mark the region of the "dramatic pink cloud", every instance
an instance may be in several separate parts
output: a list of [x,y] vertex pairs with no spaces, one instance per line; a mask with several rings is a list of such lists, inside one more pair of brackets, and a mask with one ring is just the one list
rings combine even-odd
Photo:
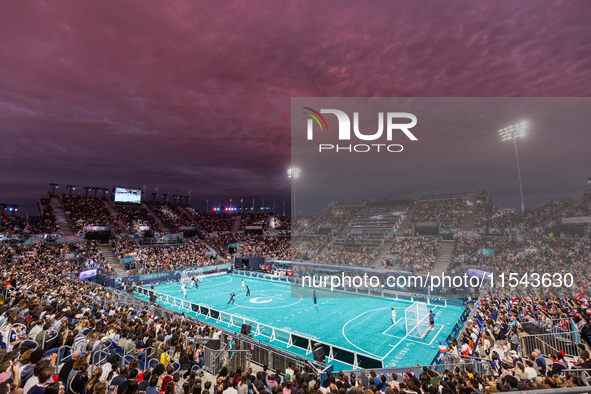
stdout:
[[391,1],[170,2],[125,0],[85,2],[63,1],[14,1],[3,4],[0,21],[0,153],[3,158],[0,174],[3,186],[0,197],[7,202],[33,200],[50,181],[107,186],[113,184],[163,186],[191,190],[200,198],[262,196],[289,199],[289,184],[284,175],[290,161],[290,97],[305,96],[588,96],[591,92],[591,10],[585,1],[538,2],[524,1],[472,2],[423,1],[419,2]]

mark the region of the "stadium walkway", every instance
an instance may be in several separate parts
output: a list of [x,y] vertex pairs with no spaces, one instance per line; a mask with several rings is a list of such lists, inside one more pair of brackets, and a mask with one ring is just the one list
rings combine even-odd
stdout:
[[99,245],[101,251],[103,255],[108,262],[113,268],[116,272],[116,277],[123,277],[127,276],[127,271],[125,271],[124,266],[120,263],[118,258],[115,255],[109,245]]
[[144,207],[149,214],[158,224],[161,230],[164,234],[170,234],[171,232],[165,225],[163,221],[151,210],[147,204],[143,203],[142,202],[142,207]]
[[468,199],[468,203],[466,207],[465,215],[464,216],[463,231],[472,231],[474,227],[474,222],[477,206],[477,202],[478,196],[475,194],[470,194]]
[[60,202],[59,197],[53,196],[51,199],[51,206],[53,210],[60,229],[65,236],[73,236],[74,234],[72,229],[67,219],[65,212],[62,208]]
[[444,272],[448,269],[451,259],[452,252],[453,248],[453,240],[443,240],[440,248],[438,252],[437,259],[431,272],[432,276],[439,276],[443,272]]

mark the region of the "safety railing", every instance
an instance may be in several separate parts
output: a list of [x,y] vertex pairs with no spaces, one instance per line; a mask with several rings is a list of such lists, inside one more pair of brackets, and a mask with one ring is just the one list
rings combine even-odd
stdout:
[[[91,367],[90,365],[91,371],[90,370],[91,375],[94,371],[96,367],[97,368],[106,363],[110,356],[109,352],[105,350],[100,350],[91,356]],[[96,356],[98,356],[98,360],[96,362],[95,360]]]
[[213,375],[217,376],[222,367],[223,362],[222,358],[228,346],[222,342],[219,350],[213,350],[208,347],[204,347],[204,362],[203,369]]
[[566,370],[563,370],[562,373],[566,375],[567,374],[572,374],[576,376],[582,380],[584,384],[590,387],[591,387],[591,369],[570,369]]
[[564,350],[565,355],[571,357],[578,357],[579,353],[578,344],[580,341],[580,335],[578,331],[568,331],[566,332],[560,332],[544,334],[526,335],[520,338],[522,350],[524,354],[530,354],[536,349],[541,351],[542,355],[547,356]]
[[[290,363],[295,367],[302,369],[304,365],[308,365],[317,370],[323,370],[326,366],[324,363],[313,361],[292,352],[286,349],[281,349],[249,337],[239,335],[239,350],[246,350],[250,349],[251,353],[250,361],[259,364],[260,366],[265,365],[272,369],[278,369],[285,370]],[[181,317],[181,313],[167,308],[156,306],[143,299],[132,296],[141,306],[145,310],[150,310],[152,314],[162,319],[177,317]],[[230,335],[234,335],[234,331],[228,331],[222,326],[218,326],[223,333],[220,338],[227,343],[227,339]],[[189,319],[203,323],[209,323],[202,319],[192,317],[188,317]],[[153,358],[149,358],[148,363],[155,360],[158,364],[159,360]],[[199,366],[193,366],[191,370],[199,370]],[[119,292],[111,289],[111,294]],[[196,344],[203,344],[197,339]],[[111,299],[104,301],[111,302]],[[187,316],[183,316],[182,318],[187,318]]]
[[583,386],[579,387],[569,387],[553,389],[541,389],[522,391],[510,391],[511,394],[551,394],[549,393],[556,394],[572,394],[587,393],[591,393],[591,386]]
[[480,303],[476,302],[472,307],[468,314],[467,313],[467,318],[462,327],[458,332],[456,338],[458,341],[458,343],[461,343],[461,340],[462,332],[471,325],[470,320],[473,320],[476,314],[477,309],[480,307]]
[[229,328],[234,327],[240,327],[244,324],[252,325],[252,336],[265,339],[270,343],[280,343],[288,348],[293,347],[304,349],[306,356],[312,354],[313,348],[316,344],[321,344],[324,348],[328,358],[328,362],[335,360],[351,365],[355,368],[382,368],[382,359],[359,352],[353,351],[314,339],[304,334],[297,334],[276,328],[272,326],[251,320],[244,317],[217,310],[205,305],[194,303],[171,296],[157,293],[153,290],[139,287],[135,291],[140,295],[146,297],[157,296],[156,301],[189,314],[190,313],[200,316],[219,325],[224,325]]
[[[419,376],[423,372],[423,368],[426,367],[439,373],[442,373],[446,370],[452,370],[459,366],[456,364],[436,364],[436,365],[404,367],[386,368],[374,369],[373,371],[379,376],[383,375],[387,378],[387,382],[391,382],[393,373],[399,377],[398,381],[402,381],[402,376],[411,371],[415,376]],[[470,366],[474,373],[485,374],[491,374],[490,364],[479,362],[468,362],[461,365],[463,368]],[[359,370],[349,370],[345,371],[339,371],[348,376],[352,373],[359,374]],[[321,383],[327,378],[327,374],[323,371],[319,376]]]
[[549,319],[537,320],[535,324],[538,327],[549,332],[557,332],[559,333],[564,332],[570,332],[579,331],[575,323],[572,318],[555,318]]
[[150,360],[155,360],[152,356],[156,353],[156,349],[153,347],[147,347],[144,351],[144,358],[142,371],[144,372],[151,367],[148,365],[150,364]]
[[[55,374],[58,374],[58,369],[60,364],[61,364],[72,357],[74,351],[73,347],[65,345],[58,347],[57,354],[58,355],[56,359],[55,368]],[[68,351],[69,349],[69,354],[66,356],[64,356],[65,352]]]
[[443,360],[443,364],[452,365],[462,367],[466,365],[471,365],[473,372],[482,373],[491,373],[493,370],[492,364],[489,359],[470,356],[464,356],[462,355],[456,356],[446,353],[445,352]]

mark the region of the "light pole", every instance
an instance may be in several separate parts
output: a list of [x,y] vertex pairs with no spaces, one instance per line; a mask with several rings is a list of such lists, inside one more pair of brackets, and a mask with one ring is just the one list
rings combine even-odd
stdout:
[[521,199],[522,212],[524,212],[524,201],[520,168],[518,155],[517,142],[517,138],[523,136],[525,130],[527,126],[527,122],[521,122],[504,128],[498,131],[502,141],[512,140],[514,144],[517,162],[518,175],[519,179],[519,183]]
[[296,201],[296,183],[295,179],[299,177],[301,172],[302,171],[298,168],[296,167],[292,167],[287,170],[288,176],[290,179],[291,177],[292,185],[292,196],[293,212],[293,216],[292,221],[293,219],[294,221],[297,216]]

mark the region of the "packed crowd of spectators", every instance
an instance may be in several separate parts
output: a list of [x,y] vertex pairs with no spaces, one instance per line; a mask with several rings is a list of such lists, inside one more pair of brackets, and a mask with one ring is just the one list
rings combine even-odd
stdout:
[[47,234],[56,234],[60,233],[59,226],[49,199],[43,198],[39,200],[40,215],[42,219],[43,225],[42,233]]
[[275,218],[275,229],[279,231],[291,232],[291,218],[290,216],[282,215],[276,215]]
[[[425,366],[420,373],[409,372],[401,376],[379,376],[373,371],[360,370],[348,375],[341,373],[329,374],[324,384],[308,365],[301,370],[289,365],[285,371],[271,370],[265,366],[257,373],[245,366],[233,371],[223,368],[213,382],[189,371],[203,366],[203,344],[210,339],[222,336],[216,328],[186,319],[159,319],[149,310],[135,310],[124,305],[117,306],[111,293],[102,287],[83,282],[64,280],[61,275],[72,268],[65,259],[52,259],[40,265],[38,259],[24,257],[20,267],[7,267],[0,278],[9,292],[0,308],[2,341],[8,349],[0,351],[0,363],[8,371],[0,376],[0,392],[24,394],[59,394],[61,386],[69,388],[72,393],[105,394],[111,389],[122,394],[190,393],[203,394],[267,393],[272,394],[393,394],[397,392],[427,394],[488,393],[535,389],[553,389],[585,385],[573,372],[559,373],[569,369],[590,367],[589,353],[583,349],[574,363],[566,363],[562,354],[557,354],[550,364],[534,352],[528,355],[515,354],[514,336],[519,337],[520,322],[538,322],[543,325],[549,318],[572,317],[583,332],[589,324],[583,303],[571,300],[514,300],[506,299],[484,300],[477,311],[472,326],[463,331],[459,341],[451,341],[449,352],[454,357],[466,352],[488,358],[493,366],[492,374],[479,374],[458,362],[457,367],[441,372]],[[106,350],[109,356],[105,363],[96,365],[91,374],[90,363],[98,362],[97,352]],[[46,341],[46,349],[32,350],[30,346],[42,346],[45,334],[54,340]],[[153,360],[152,367],[143,372],[140,363],[147,359]],[[59,353],[60,345],[71,346],[72,353]],[[125,362],[114,350],[127,354]],[[17,322],[25,326],[12,327]]]
[[330,207],[319,214],[311,215],[304,215],[297,218],[296,227],[292,229],[292,233],[302,235],[310,235],[318,233],[320,228],[324,226],[332,229],[332,231],[338,232],[353,219],[361,208],[360,204],[355,206],[335,207]]
[[41,216],[22,217],[12,214],[4,214],[0,215],[0,234],[21,235],[26,237],[35,234],[60,234],[60,230],[50,202],[48,199],[43,198],[38,200],[38,205]]
[[117,218],[123,221],[127,227],[127,232],[132,233],[136,233],[140,231],[140,227],[149,226],[153,231],[158,232],[161,230],[157,222],[144,207],[140,206],[135,207],[121,206],[116,206]]
[[416,209],[413,214],[412,223],[423,222],[441,222],[440,228],[455,229],[463,227],[464,218],[467,202],[466,198],[449,198],[451,199],[429,200],[423,200],[418,202]]
[[389,253],[391,255],[396,255],[395,259],[398,264],[400,269],[412,272],[424,272],[432,269],[437,259],[439,249],[441,245],[441,238],[437,237],[410,237],[406,238],[395,238]]
[[[191,369],[203,365],[203,344],[211,338],[219,338],[219,331],[212,327],[187,320],[158,319],[148,310],[134,310],[123,305],[119,306],[112,293],[99,286],[84,282],[65,279],[63,273],[76,268],[58,254],[45,259],[32,258],[25,254],[19,267],[6,267],[0,278],[5,285],[6,291],[0,310],[0,327],[1,341],[5,350],[0,350],[0,392],[19,394],[63,394],[66,387],[69,394],[107,394],[108,390],[124,394],[151,393],[182,393],[184,384],[194,385],[200,381]],[[2,247],[2,258],[12,259],[12,253],[22,254],[11,247]],[[141,369],[138,364],[150,358],[153,368]],[[214,393],[210,383],[204,383],[202,394]],[[183,378],[187,379],[183,385],[179,384],[181,376],[173,371],[181,369]],[[97,352],[106,352],[108,356],[104,363]],[[96,364],[91,374],[90,364]],[[13,326],[16,322],[23,325]],[[71,347],[65,350],[62,346]]]
[[[469,325],[449,344],[448,353],[452,358],[459,359],[463,356],[479,357],[489,360],[493,372],[488,380],[498,379],[508,384],[503,391],[507,389],[528,390],[538,388],[553,389],[585,385],[576,370],[591,368],[591,359],[584,343],[590,344],[591,326],[589,320],[591,313],[585,300],[552,298],[507,298],[494,297],[481,299]],[[571,321],[581,333],[582,343],[578,344],[578,357],[568,358],[562,350],[552,354],[546,354],[548,361],[539,349],[524,349],[522,339],[530,335],[523,329],[525,324],[537,326],[538,332],[547,332],[554,335],[572,330]]]
[[291,260],[291,236],[247,236],[241,238],[242,254],[246,256],[250,255],[260,257],[265,257],[269,258],[273,257],[280,260]]
[[83,226],[108,226],[118,231],[122,230],[116,222],[116,220],[111,214],[105,204],[105,200],[101,198],[87,197],[79,195],[73,195],[59,194],[61,205],[69,218],[70,224],[75,232],[81,230]]
[[488,196],[486,191],[479,192],[477,210],[475,218],[475,227],[480,228],[488,227],[491,228],[517,228],[525,230],[529,230],[537,228],[545,228],[549,226],[559,219],[570,217],[584,217],[591,216],[591,190],[585,191],[581,200],[574,202],[570,199],[554,200],[548,202],[539,207],[531,209],[527,209],[523,212],[518,212],[515,210],[502,210],[497,205],[487,206],[484,202]]
[[229,257],[228,250],[230,244],[236,244],[240,246],[242,255],[262,257],[273,257],[284,260],[291,260],[291,237],[289,236],[250,235],[244,234],[235,235],[231,234],[219,234],[214,236],[208,237],[205,241],[223,257]]
[[474,218],[474,228],[484,228],[490,220],[492,211],[492,206],[490,203],[490,196],[486,190],[480,190],[477,196],[477,201],[476,210]]
[[228,248],[230,244],[236,244],[240,242],[244,236],[234,235],[229,233],[225,234],[222,233],[215,236],[208,237],[205,241],[219,254],[224,257],[228,257]]
[[269,229],[269,221],[272,216],[270,213],[262,212],[250,212],[252,213],[241,214],[240,231],[244,231],[247,226],[261,226],[264,232]]
[[134,261],[124,262],[125,269],[130,271],[130,274],[137,274],[152,273],[171,270],[177,270],[190,267],[208,265],[215,260],[215,256],[210,254],[210,249],[201,241],[197,238],[192,238],[187,240],[187,244],[179,245],[142,247],[137,242],[125,240],[111,240],[110,245],[117,258],[121,259],[128,258],[133,258]]
[[554,200],[544,204],[538,208],[528,209],[521,213],[513,210],[501,210],[498,206],[494,206],[492,210],[490,220],[486,220],[483,227],[502,228],[517,228],[526,230],[534,228],[545,227],[553,221],[563,217],[568,210],[573,204],[569,198],[565,200]]
[[[586,278],[590,278],[591,270],[589,263],[591,259],[591,243],[583,240],[545,239],[540,238],[519,240],[504,238],[457,238],[454,243],[450,267],[451,273],[464,272],[469,267],[482,267],[488,270],[507,273],[512,272],[519,274],[572,273],[575,279],[573,288],[539,288],[518,286],[512,291],[529,296],[544,296],[543,291],[557,291],[575,297],[586,292]],[[509,288],[497,289],[490,290],[495,294],[501,294],[509,292]],[[482,249],[494,250],[494,256],[482,256]]]
[[231,215],[224,213],[213,213],[197,210],[189,205],[185,209],[191,216],[194,219],[208,232],[231,232],[235,219],[235,215]]
[[[449,353],[453,356],[471,355],[489,359],[493,373],[479,374],[458,362],[457,367],[441,372],[425,366],[422,373],[386,376],[360,370],[348,375],[334,372],[323,385],[311,368],[298,369],[253,371],[246,366],[236,371],[222,370],[213,384],[190,371],[203,365],[203,343],[221,335],[214,327],[186,319],[158,319],[151,310],[136,310],[116,303],[111,292],[99,286],[80,281],[68,280],[67,274],[93,265],[94,260],[100,260],[100,251],[92,241],[68,244],[40,244],[19,247],[6,244],[0,246],[0,258],[3,263],[0,279],[5,285],[5,298],[0,306],[0,335],[6,350],[0,350],[0,393],[25,394],[64,394],[60,387],[67,388],[69,394],[105,394],[112,389],[121,394],[189,394],[258,394],[393,394],[397,392],[425,394],[488,393],[547,388],[549,393],[558,388],[585,385],[571,369],[591,367],[589,352],[582,346],[577,359],[569,361],[560,352],[550,356],[551,361],[547,361],[536,351],[524,355],[518,339],[524,335],[521,325],[527,322],[552,330],[552,325],[561,328],[564,320],[573,319],[586,342],[591,331],[587,301],[574,298],[514,298],[496,297],[482,300],[471,325],[462,331],[459,340],[450,342]],[[589,264],[589,243],[560,240],[544,240],[556,244],[539,243],[506,247],[493,244],[460,245],[457,251],[469,256],[483,245],[505,251],[523,249],[530,257],[535,247],[546,256],[578,269]],[[89,364],[98,361],[98,351],[108,351],[107,363],[96,365],[92,372]],[[158,364],[143,372],[139,364],[148,357]],[[133,246],[121,244],[121,253],[133,253]],[[70,252],[88,259],[65,259]],[[52,339],[45,342],[45,348],[34,350],[29,347],[43,346],[45,336]],[[73,348],[62,353],[59,347],[63,345]],[[127,354],[125,362],[114,350]],[[580,272],[582,279],[590,273]],[[112,343],[111,351],[104,343]],[[12,327],[15,322],[25,325]],[[474,239],[461,242],[484,241]]]
[[294,260],[305,260],[313,258],[313,256],[317,255],[326,245],[329,240],[328,236],[313,235],[303,236],[297,236],[293,235],[292,238],[292,253],[294,257]]
[[378,253],[379,248],[363,246],[350,250],[349,248],[339,247],[326,247],[319,255],[314,258],[315,263],[334,265],[339,265],[361,267],[369,267],[374,263]]
[[0,234],[16,235],[19,234],[26,236],[33,234],[43,234],[45,229],[39,222],[39,226],[36,222],[18,216],[10,215],[4,215],[0,217]]
[[175,233],[179,232],[179,228],[184,226],[189,227],[195,226],[192,220],[184,214],[180,207],[176,204],[171,202],[150,201],[146,203],[152,211],[164,224],[171,232]]
[[51,243],[41,242],[19,247],[6,244],[1,244],[2,252],[2,263],[6,265],[14,264],[18,266],[27,262],[33,262],[39,265],[52,265],[64,261],[76,269],[69,271],[65,271],[64,274],[72,273],[75,277],[80,270],[97,268],[102,273],[107,275],[114,273],[114,269],[104,257],[98,245],[94,241],[85,240],[81,241],[68,243]]

